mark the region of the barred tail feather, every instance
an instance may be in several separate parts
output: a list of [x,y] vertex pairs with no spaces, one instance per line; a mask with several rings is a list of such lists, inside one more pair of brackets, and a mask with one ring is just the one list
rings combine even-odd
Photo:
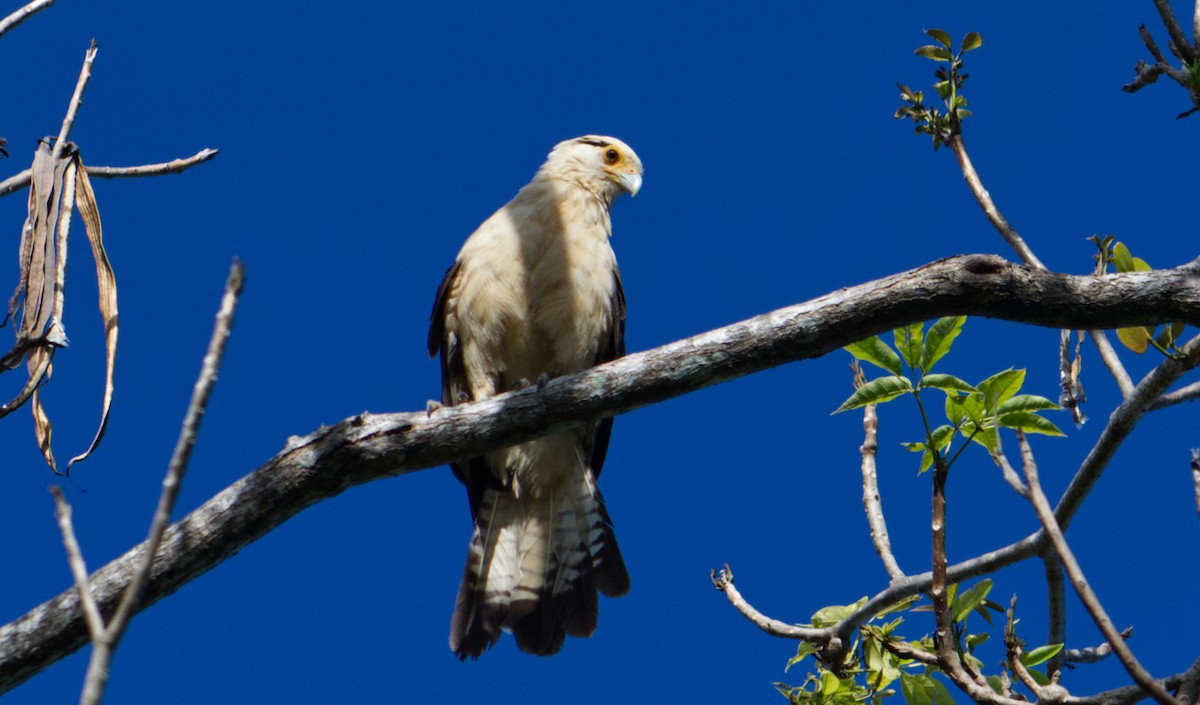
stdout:
[[475,527],[451,625],[450,645],[459,658],[476,657],[496,643],[502,629],[512,632],[521,651],[548,656],[560,650],[566,635],[585,637],[595,632],[598,614],[598,591],[613,597],[628,592],[629,578],[614,537],[612,527],[590,471],[585,471],[565,487],[560,487],[546,497],[515,496],[508,488],[485,489],[478,508]]

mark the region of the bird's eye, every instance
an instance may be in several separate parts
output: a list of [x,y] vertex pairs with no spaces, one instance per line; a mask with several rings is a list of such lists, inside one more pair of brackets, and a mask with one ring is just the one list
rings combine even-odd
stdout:
[[604,153],[604,160],[608,165],[616,164],[620,159],[620,153],[616,149],[609,147]]

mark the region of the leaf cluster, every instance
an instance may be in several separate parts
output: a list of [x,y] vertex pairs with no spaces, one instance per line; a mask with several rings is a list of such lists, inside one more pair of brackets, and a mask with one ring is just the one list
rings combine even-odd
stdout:
[[[921,603],[922,597],[917,595],[878,614],[860,628],[856,642],[839,665],[821,662],[820,646],[803,641],[787,664],[787,669],[814,655],[816,670],[797,686],[777,682],[774,687],[795,705],[849,705],[868,702],[876,705],[899,692],[908,705],[953,705],[955,700],[943,681],[935,677],[938,669],[932,661],[937,649],[931,634],[911,641],[899,635],[907,615],[901,614],[883,623],[882,618],[899,613],[913,614],[931,611],[931,605]],[[948,594],[956,651],[967,666],[978,673],[984,673],[984,664],[973,652],[991,637],[986,631],[972,632],[969,623],[974,614],[992,626],[992,614],[1005,612],[1003,608],[988,598],[994,582],[985,578],[965,590],[958,583],[948,587]],[[812,615],[810,627],[829,626],[858,611],[867,603],[867,597],[852,604],[828,606]],[[1021,654],[1020,661],[1040,683],[1048,678],[1033,668],[1057,654],[1062,645],[1048,645]],[[1000,693],[1007,679],[1007,673],[987,677],[989,683]],[[1015,623],[1010,610],[1005,632],[1006,639],[1015,638]]]
[[[850,354],[885,371],[887,375],[862,384],[834,413],[885,403],[901,396],[914,395],[927,431],[924,440],[902,444],[911,451],[923,453],[919,470],[923,472],[939,462],[947,469],[970,442],[983,446],[990,454],[1000,452],[998,430],[1004,428],[1055,436],[1065,435],[1053,423],[1040,415],[1041,411],[1059,409],[1058,405],[1044,397],[1019,393],[1025,381],[1025,370],[1005,369],[973,385],[955,375],[933,372],[934,366],[948,353],[963,327],[966,316],[940,318],[926,330],[920,322],[893,330],[894,348],[877,336],[845,347]],[[933,427],[921,394],[926,390],[938,390],[945,394],[944,412],[946,423]],[[911,370],[911,377],[904,374],[905,366]],[[955,439],[963,440],[954,450]]]
[[[1157,326],[1140,326],[1117,329],[1117,336],[1123,345],[1138,354],[1144,354],[1148,348],[1152,347],[1168,357],[1176,358],[1181,354],[1177,342],[1181,337],[1186,326],[1181,321]],[[1095,257],[1097,262],[1096,274],[1108,273],[1110,264],[1118,273],[1151,271],[1152,267],[1144,260],[1133,256],[1125,244],[1115,240],[1114,236],[1108,235],[1103,237],[1093,236],[1088,239],[1098,246],[1099,252]]]
[[933,88],[942,102],[942,107],[930,107],[924,103],[924,92],[913,90],[901,83],[897,83],[903,103],[894,114],[895,119],[912,119],[917,134],[927,134],[932,137],[935,150],[961,131],[961,121],[972,114],[966,107],[968,102],[962,91],[963,84],[969,75],[963,72],[963,57],[966,52],[979,48],[982,44],[981,34],[969,31],[964,37],[956,54],[953,50],[950,35],[941,29],[928,29],[925,33],[935,40],[935,44],[919,47],[915,54],[943,64],[935,72],[936,82]]

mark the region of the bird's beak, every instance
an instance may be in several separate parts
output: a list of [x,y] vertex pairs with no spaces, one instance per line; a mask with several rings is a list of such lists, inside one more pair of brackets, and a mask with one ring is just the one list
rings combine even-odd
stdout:
[[622,188],[628,192],[631,196],[636,196],[641,187],[642,182],[642,178],[641,174],[628,172],[619,174],[617,179]]

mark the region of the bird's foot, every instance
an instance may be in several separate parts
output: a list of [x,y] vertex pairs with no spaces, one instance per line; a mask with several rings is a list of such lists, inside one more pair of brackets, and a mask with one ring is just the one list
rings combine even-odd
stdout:
[[[535,385],[526,378],[519,378],[512,383],[509,391],[516,392]],[[542,391],[550,379],[548,373],[544,372],[539,375],[536,381],[536,388],[538,392]]]
[[426,402],[426,406],[427,418],[432,417],[434,413],[444,408],[444,405],[440,402],[431,399]]

